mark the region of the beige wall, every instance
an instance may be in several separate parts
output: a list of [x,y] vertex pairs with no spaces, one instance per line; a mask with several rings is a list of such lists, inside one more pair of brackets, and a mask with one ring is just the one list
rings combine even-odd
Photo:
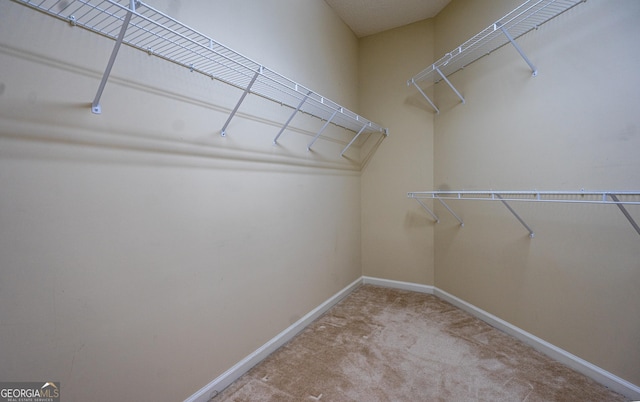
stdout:
[[[504,47],[450,77],[453,84],[467,99],[463,106],[449,88],[437,83],[436,98],[443,112],[435,118],[435,189],[554,190],[638,190],[640,186],[640,131],[640,91],[640,58],[634,38],[640,37],[640,3],[628,0],[615,2],[597,0],[585,2],[517,41],[539,70],[538,77],[531,77],[530,70],[512,46]],[[443,208],[435,206],[443,221],[435,227],[435,285],[453,294],[635,384],[640,384],[640,321],[637,309],[640,304],[640,238],[616,207],[561,204],[518,204],[513,206],[536,233],[534,240],[502,204],[452,201],[451,205],[466,223],[463,229]],[[454,0],[436,19],[436,59],[516,7],[520,1],[482,2]],[[640,222],[640,209],[631,205],[629,212]]]
[[358,40],[322,1],[286,1],[184,2],[164,0],[153,5],[239,51],[390,128],[390,134],[361,173],[358,161],[337,157],[347,136],[332,128],[310,153],[304,147],[322,123],[308,116],[298,115],[276,148],[270,143],[291,110],[249,95],[223,139],[217,134],[241,92],[142,53],[122,48],[103,98],[101,116],[90,114],[89,107],[113,43],[9,1],[0,3],[0,356],[0,380],[61,380],[65,400],[178,400],[187,397],[360,275],[435,285],[629,381],[640,384],[637,341],[640,331],[636,310],[640,280],[638,236],[617,209],[608,206],[520,205],[515,206],[536,232],[534,240],[501,205],[480,203],[452,204],[465,221],[464,228],[436,205],[442,223],[437,224],[405,193],[436,188],[492,189],[638,189],[638,55],[632,49],[640,10],[636,1],[589,1],[518,41],[541,71],[534,79],[514,49],[506,47],[451,77],[468,102],[464,105],[442,84],[430,89],[443,112],[437,117],[407,79],[517,5],[518,1],[453,1],[439,17]]
[[363,275],[433,285],[434,264],[433,235],[434,224],[430,218],[426,217],[420,206],[407,198],[407,192],[433,185],[433,115],[420,100],[415,89],[408,88],[406,84],[407,79],[424,68],[431,59],[433,52],[433,21],[427,20],[360,39],[359,53],[360,110],[363,114],[374,116],[390,129],[390,134],[363,171],[362,178],[362,241]]
[[[449,78],[466,99],[464,106],[444,83],[429,88],[442,112],[438,116],[414,88],[407,88],[403,82],[519,5],[521,1],[453,1],[437,18],[360,39],[360,105],[363,113],[378,117],[390,128],[390,136],[362,173],[362,254],[364,275],[432,284],[635,384],[640,384],[640,321],[638,317],[640,274],[639,236],[616,207],[600,205],[544,204],[518,204],[513,206],[536,233],[534,240],[502,204],[475,202],[454,202],[450,204],[466,223],[463,228],[441,205],[434,205],[442,223],[436,224],[418,204],[405,198],[407,191],[439,189],[550,190],[636,190],[640,188],[639,121],[640,56],[632,50],[639,33],[640,3],[628,0],[619,2],[587,1],[517,41],[540,71],[532,78],[530,69],[512,46],[504,47]],[[630,205],[629,212],[640,222],[640,209]]]
[[[360,236],[360,166],[338,156],[344,142],[342,130],[328,129],[329,140],[319,140],[311,153],[305,146],[322,124],[318,119],[300,115],[274,148],[271,141],[292,110],[250,95],[222,139],[218,133],[241,92],[144,53],[122,47],[103,97],[101,115],[92,115],[89,107],[114,42],[11,2],[0,2],[0,366],[0,379],[17,381],[60,380],[64,401],[115,400],[183,400],[361,275]],[[211,36],[230,40],[235,49],[351,108],[357,107],[357,39],[322,1],[200,1],[207,14],[192,2],[154,2],[156,6]]]

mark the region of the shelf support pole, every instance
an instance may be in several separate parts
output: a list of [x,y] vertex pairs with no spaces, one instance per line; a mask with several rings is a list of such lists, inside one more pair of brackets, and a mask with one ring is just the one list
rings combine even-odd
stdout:
[[452,84],[440,70],[437,66],[434,65],[434,68],[436,71],[455,93],[459,98],[463,104],[465,104],[465,100],[463,96],[460,93]]
[[257,78],[263,70],[263,66],[259,66],[261,67],[255,73],[253,77],[248,85],[245,89],[242,95],[226,121],[221,131],[221,136],[226,136],[226,130],[230,122],[234,116],[247,95],[250,91],[251,88],[255,82]]
[[312,92],[313,91],[308,91],[308,92],[301,101],[297,107],[288,119],[274,139],[273,142],[274,146],[276,144],[278,139],[288,126],[294,117],[298,112],[306,101]]
[[336,109],[329,119],[328,119],[320,130],[308,145],[307,147],[307,151],[310,151],[313,145],[319,137],[321,134],[327,127],[331,122],[336,115],[343,108],[338,108],[340,109]]
[[533,231],[523,220],[502,197],[500,194],[496,194],[495,193],[491,194],[496,196],[495,197],[499,199],[505,206],[516,218],[529,232],[529,237],[533,239],[535,235]]
[[512,37],[502,25],[502,24],[497,23],[496,25],[504,34],[510,42],[529,66],[532,71],[532,76],[537,76],[538,71],[534,64],[532,63]]
[[368,123],[367,123],[363,125],[363,126],[353,138],[341,152],[340,154],[341,158],[347,150],[356,140],[364,131],[368,125]]
[[617,196],[618,195],[612,194],[608,194],[611,199],[615,202],[617,206],[630,223],[639,235],[640,235],[640,228],[633,218],[626,209]]
[[415,198],[415,199],[422,207],[424,209],[432,216],[436,223],[439,223],[440,221],[437,215],[429,208],[418,198]]
[[439,114],[440,111],[439,110],[430,98],[429,98],[415,81],[412,77],[411,82],[417,89],[421,94],[428,102],[436,112],[436,114]]
[[92,113],[97,114],[101,114],[100,100],[114,64],[120,47],[122,43],[132,15],[135,10],[135,0],[130,0],[130,6],[125,17],[121,28],[106,68],[91,106]]
[[444,202],[441,198],[434,194],[434,196],[458,221],[459,222],[461,227],[464,227],[464,223],[462,219]]

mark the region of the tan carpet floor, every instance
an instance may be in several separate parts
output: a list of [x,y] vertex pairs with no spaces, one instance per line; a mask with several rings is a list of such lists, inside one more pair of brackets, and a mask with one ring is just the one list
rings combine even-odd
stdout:
[[625,401],[624,397],[536,351],[532,348],[433,295],[365,285],[360,287],[282,347],[214,398],[213,402],[234,401],[469,401]]

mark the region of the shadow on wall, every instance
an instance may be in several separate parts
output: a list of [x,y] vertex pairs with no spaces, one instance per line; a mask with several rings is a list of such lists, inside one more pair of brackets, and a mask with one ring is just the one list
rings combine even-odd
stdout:
[[[51,142],[65,142],[96,147],[115,148],[158,153],[174,153],[182,156],[211,157],[347,170],[361,170],[386,136],[382,133],[366,133],[355,139],[356,133],[302,112],[292,117],[293,108],[250,93],[239,106],[236,114],[230,117],[244,91],[219,81],[205,78],[199,74],[189,74],[184,68],[126,47],[122,48],[101,100],[102,114],[92,114],[90,101],[95,95],[108,56],[82,58],[56,53],[40,43],[37,47],[19,42],[0,45],[0,58],[7,60],[7,65],[20,73],[11,75],[11,81],[2,82],[0,117],[9,121],[0,132],[1,136]],[[92,45],[107,52],[113,42],[91,34]],[[57,31],[47,40],[71,34]],[[220,136],[223,125],[227,128],[225,137]],[[283,130],[276,144],[274,139]],[[282,130],[290,118],[292,122]]]

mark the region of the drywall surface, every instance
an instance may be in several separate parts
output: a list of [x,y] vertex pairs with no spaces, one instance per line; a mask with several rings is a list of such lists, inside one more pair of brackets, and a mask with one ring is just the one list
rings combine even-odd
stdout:
[[[218,133],[242,91],[128,47],[121,48],[102,99],[102,115],[91,114],[90,105],[114,42],[10,1],[0,3],[0,369],[1,381],[60,381],[63,401],[183,400],[361,275],[360,240],[360,168],[338,155],[344,143],[334,139],[319,141],[311,153],[304,147],[322,124],[317,118],[298,116],[276,146],[270,143],[292,110],[249,94],[223,139]],[[198,2],[154,2],[156,6],[215,38],[227,34],[239,51],[353,109],[357,102],[357,39],[323,2],[259,1],[202,1]]]
[[[467,100],[463,105],[445,84],[435,84],[436,99],[442,111],[435,119],[435,189],[496,190],[640,190],[640,117],[638,106],[640,102],[640,54],[632,50],[640,34],[640,3],[631,0],[614,2],[589,0],[519,39],[519,44],[539,70],[538,77],[532,77],[528,66],[512,46],[506,46],[449,77],[451,81]],[[640,384],[640,319],[636,310],[640,303],[640,237],[615,206],[559,204],[511,204],[536,233],[534,239],[500,203],[454,201],[449,204],[465,222],[464,228],[440,205],[434,205],[442,218],[435,231],[435,285],[509,322],[634,384]],[[436,19],[436,59],[518,6],[519,2],[453,1]],[[640,207],[629,206],[629,213],[640,222]]]
[[421,211],[420,206],[406,197],[407,191],[432,185],[433,171],[433,116],[419,100],[420,95],[406,85],[406,79],[421,70],[433,55],[433,24],[430,19],[360,39],[359,77],[360,85],[359,91],[361,111],[379,117],[390,130],[389,136],[364,169],[362,177],[362,239],[363,275],[433,285],[433,221]]

